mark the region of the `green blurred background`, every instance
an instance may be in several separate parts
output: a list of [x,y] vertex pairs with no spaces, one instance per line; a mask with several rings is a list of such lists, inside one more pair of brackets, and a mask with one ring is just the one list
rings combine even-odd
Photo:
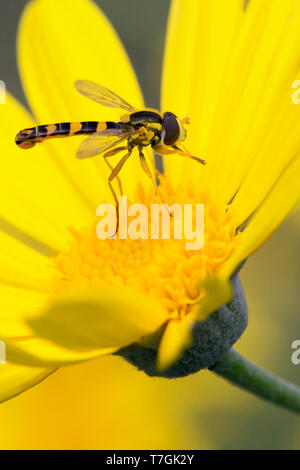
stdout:
[[[171,382],[160,379],[151,379],[138,372],[120,358],[109,357],[62,370],[32,390],[0,406],[0,449],[45,448],[79,449],[98,448],[132,449],[136,448],[203,449],[296,449],[300,447],[300,420],[290,412],[279,409],[231,386],[207,371]],[[249,328],[235,347],[251,360],[300,385],[300,365],[296,366],[291,363],[291,341],[300,338],[299,291],[300,269],[300,212],[287,220],[265,246],[246,263],[241,275],[249,307]],[[136,0],[96,0],[115,27],[127,49],[138,76],[148,105],[154,107],[159,105],[160,80],[167,18],[169,6],[169,0],[154,0],[147,2]],[[0,78],[6,82],[9,91],[26,105],[16,66],[15,41],[19,17],[27,0],[6,1],[0,17]]]

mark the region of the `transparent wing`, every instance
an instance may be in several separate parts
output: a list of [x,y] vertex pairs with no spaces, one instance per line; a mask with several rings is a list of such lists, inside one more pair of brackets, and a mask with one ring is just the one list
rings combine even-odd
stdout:
[[91,81],[83,80],[79,80],[75,82],[75,86],[78,91],[85,96],[90,99],[105,106],[113,108],[121,108],[131,112],[135,110],[132,106],[116,94],[106,88]]
[[76,154],[77,158],[82,159],[98,155],[114,147],[130,136],[137,132],[133,129],[105,129],[105,130],[95,133],[90,136],[82,142]]

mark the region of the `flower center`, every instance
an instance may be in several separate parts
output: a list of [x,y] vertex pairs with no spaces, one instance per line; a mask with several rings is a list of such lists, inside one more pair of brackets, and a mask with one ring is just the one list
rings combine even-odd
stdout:
[[[77,291],[81,289],[128,286],[159,300],[169,314],[182,316],[189,312],[201,297],[200,280],[212,275],[230,256],[239,239],[235,233],[236,229],[232,214],[226,210],[227,206],[211,199],[209,195],[192,185],[181,185],[174,188],[166,178],[162,178],[160,189],[161,194],[167,205],[178,204],[184,209],[184,204],[189,204],[192,209],[194,228],[196,219],[196,204],[204,204],[204,243],[201,249],[187,249],[187,242],[191,242],[185,235],[184,227],[182,239],[174,238],[174,223],[175,217],[168,215],[170,222],[170,239],[126,239],[108,238],[104,240],[99,239],[96,232],[98,220],[89,227],[78,231],[72,229],[69,249],[58,256],[55,260],[55,292]],[[151,217],[151,208],[153,204],[163,204],[151,188],[146,192],[140,184],[133,200],[147,207],[149,227],[153,224]]]

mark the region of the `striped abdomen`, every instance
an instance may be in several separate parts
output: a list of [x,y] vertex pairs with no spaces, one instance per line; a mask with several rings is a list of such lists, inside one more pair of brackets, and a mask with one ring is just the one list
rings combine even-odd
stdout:
[[69,123],[71,122],[44,125],[22,130],[17,135],[15,139],[16,144],[21,148],[26,149],[32,148],[35,144],[51,138],[66,137],[85,134],[92,134],[108,128],[120,128],[119,124],[111,122],[86,121],[88,122],[77,122]]

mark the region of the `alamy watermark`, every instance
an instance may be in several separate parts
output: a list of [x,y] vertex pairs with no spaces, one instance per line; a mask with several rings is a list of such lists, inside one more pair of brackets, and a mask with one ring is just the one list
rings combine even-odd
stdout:
[[299,365],[300,363],[300,340],[294,340],[291,345],[291,348],[295,350],[292,354],[291,357],[291,362],[295,365]]
[[6,363],[6,346],[5,342],[0,340],[0,365]]
[[198,250],[202,249],[204,242],[204,204],[187,204],[181,205],[175,203],[171,205],[165,204],[151,204],[149,213],[147,206],[139,203],[133,204],[128,207],[127,197],[122,195],[119,199],[119,210],[118,208],[119,219],[117,223],[117,212],[115,206],[108,204],[102,204],[97,207],[96,215],[101,218],[96,227],[96,234],[99,239],[104,240],[108,238],[117,239],[172,239],[170,238],[186,240],[185,246],[186,250]]
[[6,102],[6,86],[4,81],[2,80],[0,80],[0,104],[5,104]]
[[291,88],[296,90],[292,93],[291,99],[293,104],[300,104],[300,80],[295,80],[292,84]]

